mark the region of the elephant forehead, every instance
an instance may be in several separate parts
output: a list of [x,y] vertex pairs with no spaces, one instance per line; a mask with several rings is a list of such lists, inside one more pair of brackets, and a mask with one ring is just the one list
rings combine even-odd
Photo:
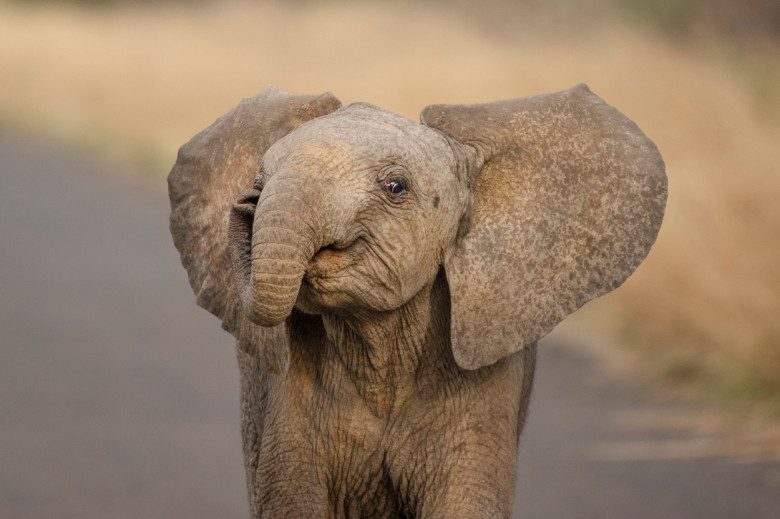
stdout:
[[449,166],[451,151],[442,136],[429,128],[411,121],[403,117],[365,103],[348,105],[343,109],[305,124],[278,141],[268,150],[264,158],[266,168],[274,169],[286,166],[332,167],[337,169],[368,168],[384,163],[398,163],[410,169],[429,168],[434,165]]

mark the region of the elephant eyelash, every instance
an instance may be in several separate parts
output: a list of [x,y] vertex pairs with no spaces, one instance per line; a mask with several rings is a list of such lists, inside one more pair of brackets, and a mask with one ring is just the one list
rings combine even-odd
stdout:
[[392,201],[400,200],[408,192],[408,186],[406,180],[399,178],[389,178],[385,179],[379,179],[377,182],[381,188]]

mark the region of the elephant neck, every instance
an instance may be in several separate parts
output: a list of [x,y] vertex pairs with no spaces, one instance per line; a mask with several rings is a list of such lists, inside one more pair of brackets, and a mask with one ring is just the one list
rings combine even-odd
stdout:
[[448,303],[447,294],[443,293],[439,283],[435,282],[425,287],[413,298],[398,309],[387,312],[362,312],[349,316],[323,315],[323,323],[328,340],[328,349],[323,369],[328,370],[331,380],[334,376],[334,388],[343,389],[343,378],[348,378],[350,386],[377,416],[389,416],[402,408],[404,403],[420,390],[419,381],[421,372],[434,361],[440,364],[440,354],[450,355],[445,343],[449,342],[449,327],[448,312],[444,312],[443,304]]

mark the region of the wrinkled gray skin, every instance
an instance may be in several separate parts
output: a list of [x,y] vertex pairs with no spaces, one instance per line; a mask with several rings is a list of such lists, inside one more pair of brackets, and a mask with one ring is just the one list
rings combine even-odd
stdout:
[[420,125],[366,103],[343,106],[332,96],[297,96],[270,89],[238,106],[183,146],[169,179],[172,210],[171,231],[199,303],[222,320],[223,327],[237,338],[242,390],[242,432],[252,517],[345,517],[486,518],[509,517],[513,498],[516,450],[530,396],[537,340],[583,303],[617,287],[640,264],[655,239],[663,216],[666,194],[665,168],[656,148],[633,123],[581,85],[568,91],[483,105],[427,107]]

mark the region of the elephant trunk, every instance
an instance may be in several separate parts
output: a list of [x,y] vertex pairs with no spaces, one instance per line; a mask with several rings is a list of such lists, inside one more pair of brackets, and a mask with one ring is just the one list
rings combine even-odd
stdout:
[[327,233],[322,230],[322,223],[330,220],[322,212],[320,203],[318,208],[305,201],[312,198],[296,186],[285,185],[281,190],[275,185],[268,185],[259,198],[254,217],[251,242],[251,263],[246,287],[242,295],[245,315],[253,322],[262,326],[274,326],[284,321],[291,311],[296,301],[303,276],[310,260],[324,244]]

